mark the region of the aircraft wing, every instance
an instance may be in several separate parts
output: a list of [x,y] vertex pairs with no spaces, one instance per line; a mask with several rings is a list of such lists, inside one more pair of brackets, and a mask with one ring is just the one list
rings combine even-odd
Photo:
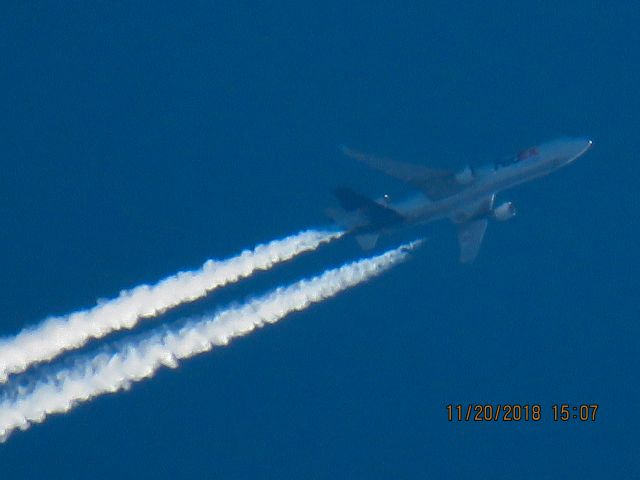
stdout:
[[460,249],[460,263],[467,263],[472,261],[477,257],[489,221],[485,218],[473,220],[458,225],[458,237]]
[[465,187],[456,182],[454,172],[450,170],[428,168],[421,165],[411,164],[373,155],[362,153],[344,146],[343,145],[342,150],[344,154],[372,168],[380,171],[388,175],[396,178],[422,191],[432,200],[438,200],[458,192]]
[[460,249],[460,263],[467,263],[473,261],[478,254],[488,223],[488,216],[492,211],[495,199],[495,194],[491,194],[477,202],[465,206],[465,208],[458,210],[452,219],[458,225],[458,237]]

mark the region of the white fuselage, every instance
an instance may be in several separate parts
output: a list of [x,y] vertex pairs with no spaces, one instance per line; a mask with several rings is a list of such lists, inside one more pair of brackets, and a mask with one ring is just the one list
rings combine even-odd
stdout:
[[488,165],[463,172],[468,186],[460,185],[458,192],[438,200],[431,200],[421,193],[387,205],[405,217],[405,223],[425,223],[444,218],[454,218],[462,212],[471,215],[478,204],[497,193],[533,179],[546,175],[568,164],[586,152],[591,146],[591,140],[581,139],[560,139],[526,150],[511,160],[506,162]]

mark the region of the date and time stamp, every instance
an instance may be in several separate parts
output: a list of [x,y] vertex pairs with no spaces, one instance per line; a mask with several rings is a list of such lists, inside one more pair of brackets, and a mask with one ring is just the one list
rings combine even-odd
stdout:
[[546,420],[563,423],[572,422],[595,422],[598,416],[599,404],[554,404],[546,406],[539,404],[470,404],[446,404],[446,412],[447,420],[451,422],[538,422]]

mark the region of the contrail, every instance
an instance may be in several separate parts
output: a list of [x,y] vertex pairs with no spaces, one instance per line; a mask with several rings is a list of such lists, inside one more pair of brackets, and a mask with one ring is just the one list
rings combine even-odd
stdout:
[[330,270],[310,279],[304,279],[285,287],[280,287],[263,296],[249,301],[242,305],[221,310],[217,314],[188,322],[181,329],[151,332],[138,341],[121,344],[113,354],[102,353],[92,358],[78,360],[75,365],[35,382],[31,388],[20,390],[14,398],[6,397],[0,405],[0,441],[4,441],[17,428],[25,430],[33,423],[44,421],[49,414],[68,412],[75,406],[102,394],[116,392],[130,387],[132,383],[152,377],[161,366],[176,368],[179,361],[210,350],[215,346],[228,344],[230,340],[245,335],[266,324],[277,322],[291,312],[304,310],[310,305],[327,299],[346,289],[376,276],[405,259],[409,250],[418,246],[420,242],[414,242],[374,257],[364,259]]
[[100,338],[116,330],[133,328],[140,319],[156,316],[175,306],[201,298],[214,289],[248,276],[257,270],[265,270],[280,262],[286,261],[304,252],[314,250],[321,244],[340,237],[342,232],[307,230],[291,236],[265,244],[259,245],[252,250],[246,250],[237,256],[221,261],[207,260],[199,270],[182,272],[168,277],[153,285],[143,285],[121,292],[118,297],[87,310],[78,311],[65,316],[51,317],[34,327],[25,329],[16,336],[0,340],[0,383],[5,382],[10,374],[22,372],[37,362],[49,361],[65,351],[80,347],[93,338]]

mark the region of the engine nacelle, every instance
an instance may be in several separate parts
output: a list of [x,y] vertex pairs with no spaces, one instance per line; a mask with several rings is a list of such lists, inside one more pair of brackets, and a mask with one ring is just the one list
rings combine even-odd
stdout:
[[493,209],[493,216],[495,220],[500,221],[504,221],[508,220],[512,218],[516,215],[516,210],[514,205],[510,202],[506,202]]
[[462,185],[466,185],[471,183],[474,179],[474,174],[472,170],[468,165],[465,168],[455,174],[455,179],[458,184]]

